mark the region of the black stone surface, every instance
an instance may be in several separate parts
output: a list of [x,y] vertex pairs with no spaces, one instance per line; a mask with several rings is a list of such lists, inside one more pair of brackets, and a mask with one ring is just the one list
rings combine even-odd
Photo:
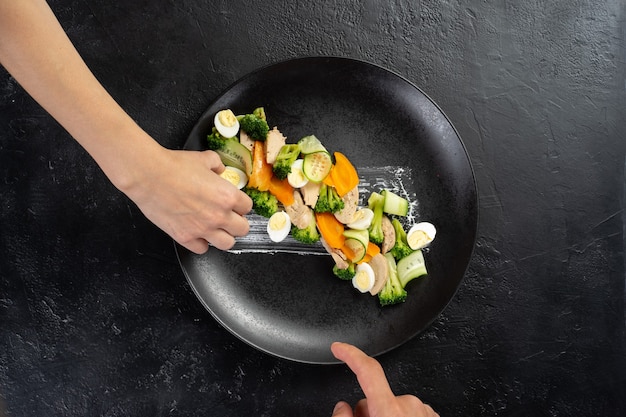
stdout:
[[[428,331],[380,358],[396,393],[415,393],[445,416],[621,416],[626,414],[626,355],[624,233],[626,102],[626,12],[623,1],[492,2],[476,1],[332,1],[314,2],[135,1],[127,2],[54,0],[50,4],[90,67],[115,98],[155,139],[167,147],[180,148],[195,122],[216,95],[241,76],[261,66],[294,57],[324,54],[364,59],[396,71],[418,85],[440,105],[460,132],[474,164],[480,197],[480,225],[474,257],[459,292]],[[3,71],[0,76],[0,390],[10,416],[274,415],[329,416],[336,400],[357,401],[362,395],[351,373],[343,366],[313,366],[276,359],[247,346],[218,325],[201,306],[182,275],[171,240],[147,221],[128,199],[117,191],[84,151]]]

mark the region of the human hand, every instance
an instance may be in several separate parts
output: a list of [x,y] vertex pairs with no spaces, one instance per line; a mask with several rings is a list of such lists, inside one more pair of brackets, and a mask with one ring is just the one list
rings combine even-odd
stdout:
[[143,159],[147,165],[135,169],[136,177],[130,184],[119,188],[135,202],[146,217],[168,234],[177,242],[191,251],[200,254],[206,252],[209,244],[223,250],[231,248],[235,242],[235,237],[247,234],[250,226],[244,215],[252,209],[252,201],[248,196],[219,175],[225,168],[217,154],[211,151],[183,151],[161,148],[152,157]]
[[354,411],[348,403],[342,401],[337,403],[333,411],[332,417],[400,417],[404,416],[427,417],[438,417],[439,415],[430,407],[413,395],[395,396],[390,387],[382,367],[379,362],[352,345],[337,342],[332,344],[331,349],[336,358],[346,363],[350,369],[354,372],[366,398],[359,401],[356,405]]
[[114,185],[135,202],[146,217],[186,248],[197,253],[206,252],[209,244],[224,250],[233,246],[235,237],[245,235],[250,228],[244,216],[253,207],[250,198],[218,175],[225,169],[215,152],[176,151],[165,149],[140,128],[136,123],[112,98],[91,72],[74,47],[45,0],[0,1],[0,62],[18,81],[91,155]]

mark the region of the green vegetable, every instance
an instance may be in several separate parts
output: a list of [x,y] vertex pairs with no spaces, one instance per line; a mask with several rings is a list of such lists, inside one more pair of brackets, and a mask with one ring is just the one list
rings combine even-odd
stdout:
[[207,135],[207,141],[208,149],[215,151],[222,149],[229,138],[225,138],[219,133],[214,126],[211,134]]
[[294,225],[292,225],[291,232],[291,236],[296,240],[306,244],[312,244],[318,242],[320,239],[320,235],[318,231],[316,226],[315,221],[311,221],[306,229],[301,229]]
[[300,154],[300,146],[297,144],[284,144],[281,148],[277,156],[272,168],[275,176],[282,180],[286,179],[291,170],[291,166],[296,160]]
[[368,230],[370,241],[378,245],[382,244],[384,235],[383,234],[382,226],[383,212],[384,203],[385,199],[383,195],[373,191],[368,200],[368,208],[374,212],[374,216],[371,224]]
[[315,212],[319,213],[326,212],[335,213],[343,209],[345,205],[344,201],[339,197],[335,188],[324,183],[322,183],[320,189],[319,195],[316,203],[314,209]]
[[414,252],[409,246],[407,240],[407,235],[402,225],[398,219],[394,218],[391,221],[394,228],[396,240],[394,245],[390,251],[394,258],[398,261],[404,258]]
[[257,189],[249,187],[244,187],[243,191],[252,199],[253,204],[253,208],[256,213],[264,217],[268,218],[278,211],[278,202],[277,198],[268,191],[261,191]]
[[264,107],[259,107],[255,109],[252,114],[265,121],[267,120],[265,112]]
[[350,263],[348,267],[344,269],[341,269],[336,265],[333,266],[333,272],[335,276],[342,280],[352,280],[356,272],[356,268],[354,263]]
[[407,293],[399,279],[397,265],[393,256],[389,252],[384,255],[388,265],[388,278],[383,288],[378,294],[379,302],[381,306],[386,306],[406,302]]
[[384,203],[383,211],[388,214],[396,215],[401,216],[406,216],[408,212],[408,200],[386,189],[381,192],[385,200]]
[[413,279],[427,274],[427,270],[423,254],[421,250],[417,250],[397,262],[397,271],[399,280],[403,288]]
[[230,138],[225,141],[223,146],[219,149],[214,151],[219,155],[221,160],[224,165],[235,167],[245,172],[247,176],[250,176],[252,172],[252,155],[249,149],[243,145],[235,138]]
[[332,168],[332,160],[330,154],[326,151],[318,151],[320,152],[315,152],[304,155],[303,160],[303,173],[310,181],[317,182],[322,182],[330,172]]
[[265,141],[267,137],[269,131],[269,127],[266,121],[254,114],[246,114],[239,119],[240,125],[240,129],[246,132],[250,138],[256,141]]
[[327,150],[315,135],[310,135],[302,138],[298,143],[300,145],[301,151],[305,155],[307,154],[324,151],[324,152],[328,152]]

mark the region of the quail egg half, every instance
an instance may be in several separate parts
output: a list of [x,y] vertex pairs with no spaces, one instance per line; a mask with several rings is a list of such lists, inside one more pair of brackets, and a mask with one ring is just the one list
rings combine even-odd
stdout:
[[224,171],[219,175],[234,185],[240,190],[246,186],[248,179],[246,174],[241,170],[237,168],[229,166],[226,166]]
[[375,281],[375,274],[373,268],[367,263],[362,263],[357,265],[355,274],[352,279],[352,283],[354,287],[362,293],[365,293],[369,291],[373,288]]
[[303,169],[303,159],[296,159],[291,166],[291,172],[287,176],[288,181],[291,186],[295,188],[300,188],[305,186],[309,181],[304,174]]
[[238,120],[234,113],[230,109],[220,110],[222,111],[217,112],[214,118],[214,124],[217,130],[223,137],[228,138],[235,137],[239,131],[240,125]]
[[267,224],[267,232],[270,238],[274,242],[280,242],[285,239],[288,235],[291,229],[291,221],[289,215],[284,211],[278,211],[271,216]]
[[412,226],[407,233],[407,242],[410,248],[414,250],[420,249],[425,247],[429,245],[434,239],[436,235],[436,229],[434,225],[428,222],[421,222]]
[[364,230],[369,228],[373,220],[374,213],[371,209],[367,208],[362,208],[356,211],[351,222],[346,225],[351,229],[360,230]]

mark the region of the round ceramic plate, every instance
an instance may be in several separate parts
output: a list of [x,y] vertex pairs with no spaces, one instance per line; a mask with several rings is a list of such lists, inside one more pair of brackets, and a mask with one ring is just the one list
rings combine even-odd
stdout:
[[315,134],[331,152],[339,151],[347,155],[357,168],[366,167],[385,172],[400,169],[404,175],[403,186],[408,194],[415,196],[413,211],[416,220],[427,220],[437,226],[437,238],[424,254],[429,274],[408,284],[406,303],[381,308],[376,297],[359,293],[347,282],[337,279],[332,272],[333,261],[330,256],[290,253],[226,252],[213,249],[202,255],[196,255],[177,245],[176,250],[182,269],[198,298],[218,322],[240,339],[269,354],[300,362],[324,364],[337,362],[328,348],[333,341],[350,342],[374,356],[395,348],[422,332],[442,311],[454,295],[462,280],[473,251],[478,217],[476,184],[468,155],[458,134],[442,110],[417,87],[402,77],[376,65],[346,58],[316,57],[290,60],[262,68],[244,77],[228,88],[211,104],[192,131],[185,145],[188,150],[206,150],[206,136],[211,130],[214,114],[221,109],[231,108],[236,114],[250,113],[256,107],[264,106],[270,127],[277,126],[291,143],[306,135]]

